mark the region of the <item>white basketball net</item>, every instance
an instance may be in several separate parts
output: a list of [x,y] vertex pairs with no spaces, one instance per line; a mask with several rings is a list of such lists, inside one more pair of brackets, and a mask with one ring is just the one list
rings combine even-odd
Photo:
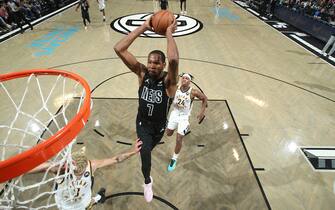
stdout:
[[[35,75],[33,74],[27,77],[11,80],[0,83],[0,162],[33,147],[37,144],[45,141],[68,123],[78,112],[86,95],[85,90],[79,82],[60,75],[56,76],[48,75]],[[45,209],[57,206],[55,199],[57,184],[61,180],[71,180],[76,179],[73,173],[74,169],[71,156],[72,147],[76,142],[75,138],[70,144],[48,161],[51,165],[44,172],[31,174],[27,173],[0,185],[0,209]],[[69,182],[67,190],[67,198],[70,202],[75,199],[80,199],[75,191],[75,182]],[[64,165],[67,169],[64,173]],[[75,96],[79,96],[76,100]]]

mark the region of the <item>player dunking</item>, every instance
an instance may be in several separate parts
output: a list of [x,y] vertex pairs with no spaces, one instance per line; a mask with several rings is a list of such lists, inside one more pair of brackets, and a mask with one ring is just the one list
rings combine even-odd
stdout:
[[199,123],[204,119],[205,115],[204,115],[207,104],[207,97],[203,93],[198,90],[191,87],[190,85],[192,78],[191,74],[184,73],[182,76],[181,84],[178,88],[176,92],[175,97],[173,101],[173,109],[170,115],[168,125],[166,131],[167,135],[170,136],[172,135],[175,129],[177,129],[176,143],[173,156],[168,166],[168,171],[173,171],[176,166],[178,156],[181,150],[183,137],[189,132],[189,117],[191,113],[192,107],[192,103],[195,97],[199,98],[202,102],[202,106],[200,112],[197,117]]
[[172,98],[176,91],[178,79],[178,74],[179,56],[177,46],[172,34],[176,29],[176,19],[166,30],[167,48],[168,72],[163,71],[166,65],[165,59],[165,55],[162,51],[156,50],[150,52],[147,61],[147,65],[140,63],[128,50],[129,47],[137,37],[147,30],[151,30],[150,19],[147,20],[147,21],[130,33],[115,45],[114,49],[117,54],[122,60],[128,68],[138,76],[139,86],[138,92],[139,102],[138,112],[136,122],[136,131],[138,136],[143,142],[142,148],[140,152],[142,163],[142,171],[144,178],[144,196],[146,201],[150,203],[153,198],[153,192],[152,190],[153,180],[150,175],[151,165],[151,151],[159,142],[162,138],[166,127],[167,115],[170,103],[170,98]]

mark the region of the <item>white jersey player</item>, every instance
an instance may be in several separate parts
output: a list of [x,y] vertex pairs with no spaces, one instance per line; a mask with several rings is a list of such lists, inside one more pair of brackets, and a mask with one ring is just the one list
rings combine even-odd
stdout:
[[173,102],[172,107],[173,105],[173,110],[172,110],[169,118],[168,129],[173,130],[177,129],[177,132],[182,135],[184,135],[188,132],[189,124],[189,117],[191,113],[192,107],[192,102],[191,95],[192,87],[189,87],[184,93],[183,91],[180,86],[179,86],[176,92]]
[[105,0],[97,0],[100,13],[101,11],[103,15],[103,22],[107,21],[106,20],[105,13]]
[[[74,167],[73,173],[70,173],[70,170],[66,167],[62,167],[60,177],[56,183],[55,196],[55,200],[57,207],[61,210],[81,210],[90,209],[94,203],[103,203],[105,200],[105,189],[101,188],[95,197],[92,198],[93,176],[94,172],[99,168],[105,167],[119,163],[127,159],[140,151],[142,143],[138,138],[134,147],[134,148],[129,151],[119,155],[110,158],[98,160],[88,160],[84,154],[78,153],[73,154],[72,156]],[[52,167],[50,163],[46,162],[33,169],[28,173],[38,173],[44,171],[49,171],[57,174],[59,170],[58,167]],[[66,174],[65,170],[69,171]]]
[[55,196],[55,199],[58,209],[63,210],[84,210],[92,203],[95,202],[94,197],[92,202],[92,192],[93,178],[90,161],[89,160],[85,170],[81,176],[72,179],[70,174],[66,177],[59,180],[57,184],[57,188]]
[[168,171],[173,171],[176,166],[178,156],[182,146],[182,140],[185,135],[189,133],[189,117],[191,113],[192,107],[192,103],[195,97],[199,98],[202,102],[202,106],[200,112],[197,117],[200,124],[203,119],[204,119],[205,115],[204,115],[207,104],[207,97],[200,91],[196,89],[191,87],[190,84],[193,77],[189,74],[185,73],[182,75],[181,84],[176,91],[173,103],[173,109],[170,115],[166,132],[168,136],[171,136],[176,128],[177,130],[176,144],[173,156],[168,166]]

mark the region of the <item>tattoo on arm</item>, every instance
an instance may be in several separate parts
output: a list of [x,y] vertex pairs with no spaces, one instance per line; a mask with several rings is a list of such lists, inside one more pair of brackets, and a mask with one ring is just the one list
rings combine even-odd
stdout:
[[121,154],[116,157],[116,162],[119,163],[127,159],[131,156],[131,153],[124,153],[126,154]]

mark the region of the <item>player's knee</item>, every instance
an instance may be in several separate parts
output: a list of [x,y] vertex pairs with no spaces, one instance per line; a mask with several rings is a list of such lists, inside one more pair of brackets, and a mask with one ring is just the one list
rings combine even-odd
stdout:
[[169,132],[168,134],[167,132],[167,136],[172,136],[173,134],[173,132]]
[[148,156],[152,155],[149,153],[151,153],[151,149],[148,147],[142,147],[140,151],[141,156],[143,157],[141,158]]
[[166,132],[167,136],[172,136],[174,131],[169,129],[166,129]]

